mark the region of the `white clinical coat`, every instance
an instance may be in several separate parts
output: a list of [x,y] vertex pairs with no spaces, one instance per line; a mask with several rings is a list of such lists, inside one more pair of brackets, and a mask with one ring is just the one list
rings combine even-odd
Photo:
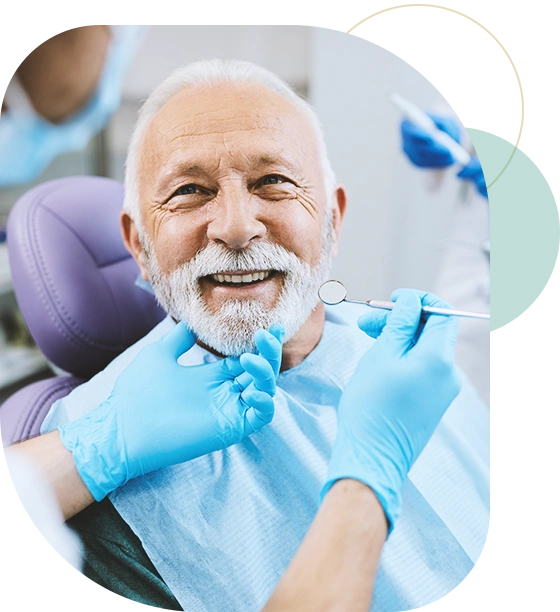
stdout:
[[[442,247],[443,255],[435,292],[458,309],[480,312],[489,312],[490,304],[489,203],[487,199],[479,195],[475,188],[469,183],[454,205],[452,228],[449,238]],[[490,393],[490,321],[471,319],[461,319],[456,348],[456,357],[458,365],[464,370],[484,401],[489,405]]]

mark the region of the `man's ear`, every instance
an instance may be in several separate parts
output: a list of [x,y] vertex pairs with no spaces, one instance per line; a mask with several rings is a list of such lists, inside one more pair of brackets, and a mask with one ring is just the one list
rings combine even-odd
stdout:
[[342,224],[346,210],[347,204],[347,195],[344,186],[340,183],[336,185],[333,197],[332,213],[334,238],[333,249],[333,257],[337,255],[338,251],[338,244],[342,227]]
[[120,217],[121,232],[124,244],[137,263],[143,279],[149,281],[150,279],[147,271],[145,259],[140,242],[138,230],[135,223],[127,211],[122,211]]

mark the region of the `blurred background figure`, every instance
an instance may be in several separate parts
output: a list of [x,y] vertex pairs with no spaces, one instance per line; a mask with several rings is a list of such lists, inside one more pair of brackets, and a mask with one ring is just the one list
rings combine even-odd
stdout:
[[56,157],[63,153],[85,149],[92,137],[104,128],[120,103],[122,78],[137,47],[141,28],[134,26],[100,26],[82,27],[66,31],[48,40],[35,49],[21,64],[8,85],[2,105],[2,115],[0,123],[0,188],[29,183],[40,175]]
[[9,83],[1,106],[0,127],[0,403],[24,382],[50,375],[48,364],[37,350],[25,327],[12,293],[6,243],[6,219],[11,206],[29,187],[53,178],[75,174],[107,174],[106,162],[105,128],[120,104],[123,77],[137,49],[146,28],[139,26],[115,26],[100,25],[77,28],[63,32],[42,43],[24,59]]
[[[1,106],[0,129],[0,193],[6,198],[0,220],[0,403],[24,382],[51,375],[46,362],[35,348],[13,299],[7,258],[5,222],[10,203],[33,182],[42,182],[44,172],[59,155],[75,152],[82,153],[94,138],[102,139],[101,133],[120,104],[122,79],[140,41],[144,28],[137,26],[112,26],[100,25],[71,29],[51,38],[32,51],[23,61],[9,83]],[[28,514],[47,541],[75,568],[82,570],[82,553],[79,538],[66,526],[54,495],[36,465],[21,455],[7,452],[6,460],[16,491]],[[101,162],[97,169],[102,173],[104,168]],[[6,188],[23,186],[10,192]]]
[[[312,32],[311,56],[314,68],[310,75],[309,97],[322,119],[333,168],[348,190],[349,204],[339,253],[331,276],[344,282],[352,299],[370,299],[389,295],[394,287],[422,287],[434,292],[459,309],[489,312],[489,217],[488,200],[480,194],[476,181],[485,178],[472,167],[465,171],[465,179],[456,178],[460,169],[444,150],[438,153],[446,157],[446,164],[428,163],[420,168],[403,150],[405,144],[401,130],[402,114],[388,99],[387,92],[397,93],[420,108],[450,118],[446,123],[468,153],[475,154],[473,145],[450,106],[427,80],[397,57],[362,39],[351,39],[338,32],[317,29]],[[489,404],[489,323],[464,319],[460,323],[457,345],[457,362],[470,378],[484,401]],[[338,95],[333,94],[332,82],[337,84]]]
[[[465,166],[460,165],[447,148],[437,143],[424,130],[408,120],[401,122],[401,131],[404,153],[416,167],[427,170],[440,170],[456,166],[456,177],[464,182],[464,197],[455,205],[453,225],[450,237],[442,244],[447,254],[443,260],[436,289],[458,308],[488,312],[490,307],[490,251],[488,197],[487,186],[479,159],[473,154],[470,163]],[[461,324],[457,345],[457,360],[476,385],[482,398],[489,404],[489,325],[465,319]],[[450,117],[430,115],[436,126],[460,144],[465,141],[465,135],[457,121]]]

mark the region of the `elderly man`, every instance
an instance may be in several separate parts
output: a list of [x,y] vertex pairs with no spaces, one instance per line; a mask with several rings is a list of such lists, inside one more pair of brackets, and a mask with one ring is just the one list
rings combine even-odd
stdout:
[[[416,345],[412,340],[419,324],[421,303],[434,303],[435,297],[406,291],[395,295],[400,314],[393,320],[389,343],[371,344],[387,323],[387,315],[369,315],[356,326],[360,308],[338,306],[326,311],[316,296],[335,254],[346,205],[346,190],[335,181],[318,121],[310,107],[274,75],[249,63],[216,61],[196,63],[174,73],[154,91],[142,109],[128,153],[122,230],[125,242],[138,263],[143,278],[170,316],[90,381],[53,406],[43,429],[52,432],[26,444],[31,455],[41,456],[65,514],[86,543],[86,574],[117,593],[160,607],[191,610],[257,610],[262,607],[299,546],[316,513],[320,500],[337,480],[351,478],[370,486],[384,509],[390,531],[377,574],[375,605],[380,610],[403,610],[426,604],[448,593],[467,575],[482,550],[488,522],[488,414],[467,381],[439,424],[440,419],[459,388],[449,367],[456,330],[450,318],[428,319]],[[342,420],[337,437],[337,409],[340,402]],[[377,408],[371,416],[362,404]],[[432,360],[437,352],[450,358]]]

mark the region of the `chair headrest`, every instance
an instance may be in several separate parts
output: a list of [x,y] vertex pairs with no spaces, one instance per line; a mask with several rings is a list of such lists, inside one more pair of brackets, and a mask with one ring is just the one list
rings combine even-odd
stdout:
[[47,182],[32,189],[18,200],[10,213],[7,230],[9,256],[15,293],[25,321],[36,343],[50,361],[67,372],[82,378],[88,378],[100,371],[113,359],[153,328],[165,315],[153,296],[134,285],[139,269],[124,246],[120,232],[119,217],[123,200],[123,186],[115,180],[96,177],[70,177]]
[[17,442],[24,441],[40,434],[41,426],[53,403],[69,394],[72,390],[85,381],[72,377],[61,377],[57,377],[41,380],[27,385],[8,398],[0,407],[1,436],[3,446],[7,447]]

